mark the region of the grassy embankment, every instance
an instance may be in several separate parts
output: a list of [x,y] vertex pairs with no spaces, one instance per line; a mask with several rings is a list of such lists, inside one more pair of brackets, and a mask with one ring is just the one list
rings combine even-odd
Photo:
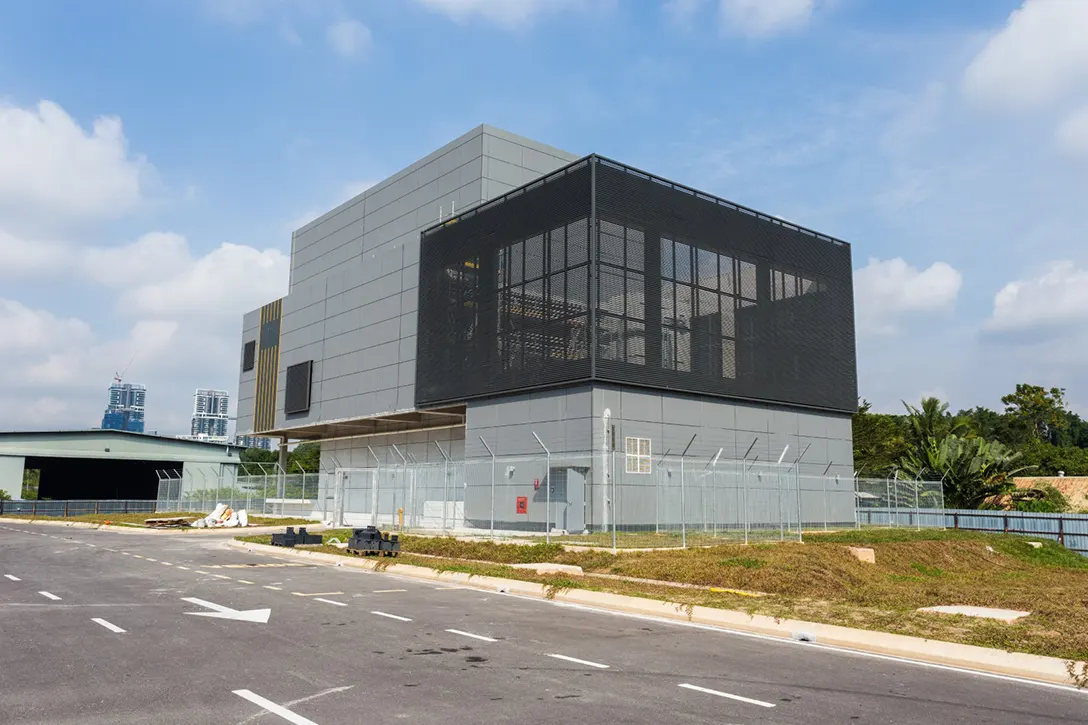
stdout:
[[[805,543],[731,544],[682,550],[634,552],[568,551],[560,544],[515,545],[444,538],[402,537],[402,556],[379,561],[540,582],[558,589],[580,588],[662,599],[682,605],[694,604],[916,636],[1078,660],[1088,660],[1088,559],[1047,540],[1037,550],[1022,537],[935,530],[866,530],[807,535]],[[973,618],[916,612],[919,607],[956,604],[989,606],[1032,611],[1031,615],[1011,624]],[[580,577],[545,575],[509,567],[509,563],[554,562],[581,566],[587,574],[604,574],[693,585],[706,588],[684,588],[590,576]],[[861,563],[848,552],[847,545],[871,546],[876,551],[876,564]],[[751,597],[712,589],[728,589],[763,592],[771,596]],[[323,535],[345,541],[350,531],[334,530]],[[241,539],[267,544],[270,537],[252,536]],[[326,545],[319,550],[347,555],[342,549]]]

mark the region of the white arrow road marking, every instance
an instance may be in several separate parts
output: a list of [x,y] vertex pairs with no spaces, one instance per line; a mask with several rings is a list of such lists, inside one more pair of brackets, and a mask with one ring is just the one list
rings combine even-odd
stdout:
[[767,708],[774,708],[775,704],[723,692],[690,684],[685,683],[678,685],[679,687],[738,701]]
[[274,714],[295,725],[317,725],[315,722],[299,715],[273,702],[254,693],[247,689],[234,690],[233,693]]
[[191,597],[181,598],[184,601],[213,610],[212,612],[185,612],[190,615],[262,623],[268,623],[271,609],[267,608],[248,610],[237,610],[200,599]]

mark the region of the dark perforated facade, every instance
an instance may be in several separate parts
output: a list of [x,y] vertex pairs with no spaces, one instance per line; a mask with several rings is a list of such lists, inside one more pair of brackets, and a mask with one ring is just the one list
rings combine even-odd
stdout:
[[850,245],[596,156],[592,156],[422,233],[416,403],[423,406],[552,385],[599,381],[841,411],[856,408],[856,374]]

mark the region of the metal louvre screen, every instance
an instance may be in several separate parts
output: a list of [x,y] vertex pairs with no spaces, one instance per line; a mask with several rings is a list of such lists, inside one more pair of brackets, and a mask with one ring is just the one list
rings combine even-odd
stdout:
[[311,399],[311,386],[312,360],[290,366],[286,369],[285,392],[285,414],[294,414],[305,413],[309,411]]
[[592,380],[852,412],[856,407],[856,375],[850,246],[597,157],[590,157],[422,233],[416,401],[420,406],[536,387]]
[[242,368],[243,372],[251,371],[255,368],[256,348],[256,341],[249,341],[244,344],[243,353],[243,359]]
[[596,378],[605,381],[849,411],[856,409],[856,367],[850,246],[812,235],[735,206],[600,159],[596,167],[596,212],[599,222],[599,301]]
[[447,224],[424,233],[421,250],[416,400],[421,405],[544,385],[588,380],[591,371],[589,351],[589,287],[590,175],[588,162],[582,162],[486,205]]

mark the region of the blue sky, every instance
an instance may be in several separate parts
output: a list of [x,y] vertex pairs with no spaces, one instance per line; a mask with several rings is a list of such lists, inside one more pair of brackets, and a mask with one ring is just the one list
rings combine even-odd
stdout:
[[291,229],[484,121],[576,153],[599,152],[848,240],[854,247],[860,394],[885,411],[932,392],[960,407],[999,406],[999,396],[1020,382],[1065,386],[1075,408],[1088,407],[1088,247],[1082,219],[1088,190],[1088,3],[1077,0],[979,0],[895,2],[871,0],[124,0],[84,2],[0,3],[0,365],[0,428],[86,427],[97,423],[112,373],[129,365],[126,378],[150,385],[148,427],[172,434],[185,430],[194,387],[236,388],[240,314],[285,292]]

